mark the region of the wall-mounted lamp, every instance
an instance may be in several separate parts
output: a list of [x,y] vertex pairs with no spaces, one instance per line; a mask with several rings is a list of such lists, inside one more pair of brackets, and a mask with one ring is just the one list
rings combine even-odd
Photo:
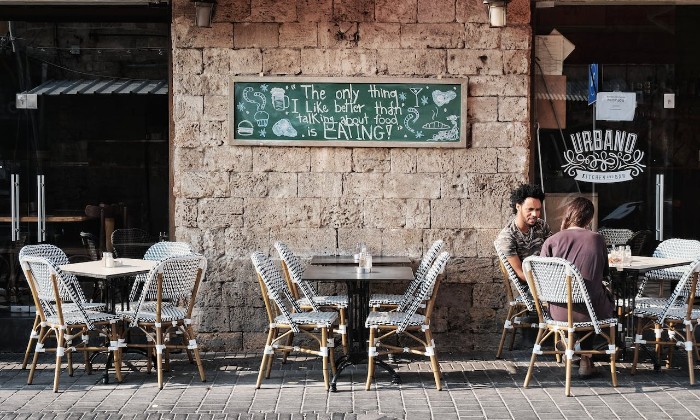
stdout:
[[507,5],[510,0],[483,0],[483,3],[487,5],[489,18],[489,22],[491,27],[505,27],[507,22],[506,20],[507,12]]
[[212,20],[216,3],[216,0],[198,0],[194,1],[195,5],[195,23],[197,27],[211,27]]

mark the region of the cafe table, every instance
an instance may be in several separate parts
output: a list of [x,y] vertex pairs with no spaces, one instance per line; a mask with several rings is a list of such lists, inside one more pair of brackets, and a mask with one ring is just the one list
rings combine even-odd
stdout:
[[[348,291],[347,326],[349,353],[339,358],[336,362],[336,372],[331,381],[331,390],[335,392],[337,379],[341,373],[346,367],[366,362],[367,358],[367,341],[369,337],[368,330],[365,326],[365,321],[369,313],[369,290],[371,284],[382,282],[403,281],[411,281],[415,277],[410,266],[374,265],[369,273],[360,273],[355,265],[332,264],[334,265],[308,265],[301,278],[306,281],[345,283]],[[395,371],[387,363],[377,359],[376,364],[391,374],[393,383],[400,383],[400,379]]]
[[[621,319],[621,334],[624,339],[623,353],[626,348],[627,344],[632,344],[635,331],[633,313],[635,305],[635,299],[639,289],[638,281],[648,271],[687,265],[693,261],[685,259],[663,258],[639,256],[632,256],[631,261],[626,264],[618,263],[611,266],[612,288],[615,299],[618,306],[618,315]],[[614,273],[618,273],[617,277]]]
[[[66,264],[58,267],[65,272],[80,276],[105,280],[107,284],[107,309],[113,313],[116,311],[116,301],[115,292],[117,283],[122,283],[123,279],[140,274],[148,273],[159,261],[127,258],[114,259],[115,263],[115,267],[106,267],[103,260]],[[121,302],[123,310],[125,302]]]
[[[116,305],[115,292],[117,283],[123,283],[124,279],[133,276],[149,272],[159,262],[150,260],[123,258],[115,259],[115,267],[106,267],[104,260],[93,261],[60,265],[59,267],[62,271],[79,276],[87,277],[105,280],[107,284],[106,291],[106,295],[107,310],[112,313],[116,313]],[[107,384],[109,381],[108,373],[113,361],[113,353],[110,352],[108,356],[103,383]],[[124,302],[123,291],[122,296],[121,309],[124,310]]]

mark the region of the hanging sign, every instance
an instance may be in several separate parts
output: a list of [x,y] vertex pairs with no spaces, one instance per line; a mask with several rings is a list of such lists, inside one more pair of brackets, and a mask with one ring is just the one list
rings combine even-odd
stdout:
[[562,167],[566,173],[578,181],[594,183],[612,183],[630,181],[644,171],[645,166],[642,162],[645,153],[637,148],[638,135],[620,130],[604,129],[595,129],[570,134],[571,148],[566,151],[564,155],[565,163]]
[[589,64],[589,72],[588,95],[588,104],[589,106],[596,102],[596,98],[598,90],[598,64]]

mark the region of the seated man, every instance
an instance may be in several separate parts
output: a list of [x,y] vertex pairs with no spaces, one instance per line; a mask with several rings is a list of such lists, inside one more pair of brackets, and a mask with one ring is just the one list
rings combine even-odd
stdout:
[[539,255],[543,243],[552,233],[546,222],[540,218],[543,201],[546,195],[538,185],[524,184],[512,191],[510,198],[514,216],[502,230],[496,240],[497,245],[512,267],[521,281],[526,282],[522,267],[522,261],[527,257],[533,255]]

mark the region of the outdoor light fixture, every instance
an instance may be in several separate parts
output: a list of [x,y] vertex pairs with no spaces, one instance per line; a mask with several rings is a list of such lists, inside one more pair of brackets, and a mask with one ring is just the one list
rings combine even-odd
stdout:
[[216,3],[215,0],[197,0],[199,1],[194,1],[195,5],[195,22],[197,27],[211,27],[212,20],[214,12],[214,8]]
[[483,3],[487,5],[489,18],[489,22],[491,27],[505,27],[507,22],[506,23],[507,9],[507,5],[510,0],[483,0]]

